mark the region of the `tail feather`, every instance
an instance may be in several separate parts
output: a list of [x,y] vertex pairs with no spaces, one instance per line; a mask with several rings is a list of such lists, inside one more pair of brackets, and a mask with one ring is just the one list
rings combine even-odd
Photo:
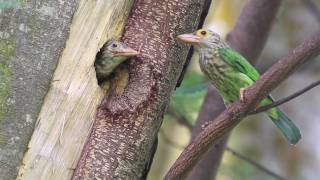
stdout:
[[276,115],[273,114],[275,113],[269,114],[269,116],[275,125],[277,126],[284,136],[290,143],[291,144],[295,144],[301,139],[301,135],[300,131],[296,125],[279,109],[278,108],[274,108],[276,109]]

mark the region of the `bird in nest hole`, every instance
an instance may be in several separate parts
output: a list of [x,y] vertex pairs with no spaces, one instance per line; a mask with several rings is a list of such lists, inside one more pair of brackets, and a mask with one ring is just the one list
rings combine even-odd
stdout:
[[98,80],[98,84],[101,84],[109,78],[109,77],[115,69],[117,67],[122,63],[128,59],[139,54],[137,51],[129,47],[125,44],[116,40],[111,40],[104,44],[100,51],[97,55],[94,65],[96,71],[96,75]]

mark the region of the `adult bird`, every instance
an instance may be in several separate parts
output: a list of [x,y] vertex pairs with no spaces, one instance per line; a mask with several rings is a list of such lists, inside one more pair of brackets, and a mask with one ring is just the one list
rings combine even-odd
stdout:
[[116,40],[111,40],[104,44],[104,45],[101,50],[98,54],[96,58],[96,60],[94,64],[96,71],[98,82],[100,84],[108,78],[117,66],[126,60],[140,53],[138,53],[138,52],[133,49],[129,47],[123,43]]
[[[243,90],[251,85],[261,77],[258,72],[245,58],[235,51],[230,48],[221,38],[218,34],[210,30],[204,29],[200,29],[193,33],[189,34],[183,34],[178,36],[177,39],[187,44],[195,45],[195,49],[199,51],[200,57],[199,63],[201,69],[211,82],[217,89],[220,95],[223,97],[225,104],[231,103],[238,99],[242,99]],[[296,144],[301,138],[300,130],[295,125],[277,106],[267,111],[266,112],[275,125],[277,126],[284,136],[291,144]],[[260,106],[266,105],[271,103],[274,101],[270,95],[260,102]]]

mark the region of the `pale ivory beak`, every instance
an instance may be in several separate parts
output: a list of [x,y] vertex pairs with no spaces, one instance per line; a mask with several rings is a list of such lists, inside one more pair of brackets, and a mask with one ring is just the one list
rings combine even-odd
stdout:
[[200,39],[201,40],[199,36],[192,34],[181,34],[183,35],[178,35],[177,38],[177,40],[187,44],[192,44],[192,45],[200,43]]

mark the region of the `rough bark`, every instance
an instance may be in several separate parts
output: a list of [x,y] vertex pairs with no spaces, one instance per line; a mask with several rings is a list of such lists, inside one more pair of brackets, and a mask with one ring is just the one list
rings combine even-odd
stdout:
[[110,38],[117,38],[121,33],[133,1],[129,0],[91,1],[81,0],[73,17],[69,36],[50,85],[50,89],[46,96],[41,109],[33,135],[29,143],[28,150],[25,154],[22,165],[20,168],[18,179],[70,179],[80,157],[81,151],[88,136],[91,129],[97,108],[103,97],[103,92],[98,86],[95,72],[93,66],[96,55],[102,45]]
[[59,57],[64,47],[69,31],[72,16],[76,6],[75,1],[63,0],[57,1],[53,0],[41,1],[41,2],[33,0],[27,1],[13,1],[1,1],[0,14],[0,131],[2,144],[0,144],[0,179],[14,179],[30,138],[33,129],[45,95],[49,87],[49,83]]
[[[279,8],[281,4],[282,0],[248,0],[246,3],[234,28],[228,36],[227,40],[229,45],[245,57],[253,64],[255,64],[266,42],[273,23],[277,14]],[[217,144],[214,144],[199,163],[192,171],[188,177],[187,180],[198,179],[196,180],[214,179],[221,161],[225,146],[228,139],[227,135],[223,138],[221,138]],[[196,127],[200,127],[205,123],[214,119],[225,109],[223,102],[219,95],[217,95],[217,91],[209,90],[199,115],[196,125]],[[194,137],[200,133],[202,129],[196,128],[192,132],[192,137]]]
[[208,149],[215,142],[224,135],[229,132],[239,123],[241,119],[245,117],[250,110],[255,108],[261,100],[267,96],[270,92],[290,75],[298,68],[302,66],[306,62],[311,59],[320,54],[320,31],[306,40],[286,56],[280,60],[265,73],[261,77],[254,85],[247,89],[244,95],[245,101],[237,101],[220,114],[214,121],[209,123],[204,129],[182,153],[166,175],[165,179],[177,179],[184,178],[187,174],[201,157]]
[[[125,75],[125,70],[120,72],[117,76],[119,80],[114,80],[112,83],[111,91],[98,110],[96,119],[89,139],[85,147],[74,175],[74,179],[98,178],[113,179],[139,179],[144,178],[152,157],[152,150],[162,119],[163,114],[167,106],[170,95],[175,86],[188,52],[188,46],[177,44],[175,39],[176,35],[186,32],[194,31],[197,26],[204,0],[166,0],[162,1],[154,0],[137,0],[135,4],[128,20],[123,38],[124,42],[133,48],[139,50],[141,54],[135,58],[131,59],[128,67],[129,71],[129,76]],[[130,78],[123,80],[126,77]]]

